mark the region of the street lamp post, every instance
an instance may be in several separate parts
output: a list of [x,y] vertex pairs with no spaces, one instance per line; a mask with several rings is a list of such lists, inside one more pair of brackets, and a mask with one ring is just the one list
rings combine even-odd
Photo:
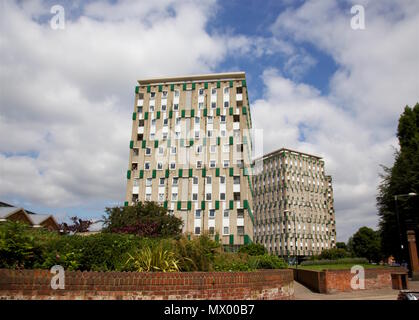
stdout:
[[417,196],[417,194],[412,192],[411,193],[405,194],[396,195],[394,196],[395,204],[396,216],[398,229],[400,245],[400,257],[401,261],[399,262],[403,263],[403,249],[404,249],[402,241],[402,235],[401,231],[399,213],[397,199],[403,197],[410,197]]

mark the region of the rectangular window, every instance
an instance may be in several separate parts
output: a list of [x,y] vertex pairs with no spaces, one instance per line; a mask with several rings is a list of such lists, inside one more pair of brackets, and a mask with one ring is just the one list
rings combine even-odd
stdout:
[[150,92],[150,99],[153,100],[155,99],[156,92]]
[[216,109],[216,102],[211,102],[211,107],[212,109]]
[[216,166],[216,160],[210,160],[210,168],[215,168]]
[[200,131],[195,131],[195,136],[194,134],[195,138],[195,139],[199,139],[200,135]]
[[222,123],[226,123],[226,116],[222,115],[221,114],[220,121]]
[[201,211],[202,210],[199,209],[195,210],[195,217],[196,219],[200,219],[201,217]]
[[159,178],[159,184],[160,186],[164,186],[165,178]]
[[200,118],[199,117],[195,117],[195,124],[199,124],[198,125],[200,124]]
[[223,216],[225,217],[223,218],[229,218],[229,210],[224,210]]
[[211,176],[207,176],[206,179],[206,184],[212,184],[212,177]]
[[162,93],[162,97],[163,99],[167,99],[168,93],[168,91],[163,91]]
[[204,110],[204,103],[203,102],[199,102],[198,104],[198,108],[202,110],[203,108]]
[[198,185],[198,177],[194,176],[193,179],[193,183],[194,185]]
[[195,227],[195,234],[198,235],[200,234],[200,227]]
[[199,91],[199,95],[202,95],[200,96],[204,95],[204,91],[205,92],[203,88],[200,88]]
[[174,104],[173,107],[174,110],[177,111],[179,110],[179,105],[178,104]]
[[228,101],[224,101],[224,108],[229,108],[229,102]]
[[155,110],[155,106],[154,105],[150,105],[149,107],[149,111],[152,112],[156,111]]
[[164,201],[164,193],[159,193],[158,197],[158,201],[160,202]]
[[192,199],[193,201],[197,201],[198,199],[198,194],[197,193],[193,193],[192,195]]
[[237,226],[237,234],[240,235],[244,235],[244,226]]
[[229,167],[229,160],[224,160],[223,163],[223,167],[225,168]]
[[229,94],[229,89],[230,88],[226,87],[224,89],[224,94],[227,94],[225,95]]
[[152,178],[147,178],[146,181],[146,185],[147,187],[151,187],[152,185]]
[[171,170],[175,170],[176,168],[176,163],[175,162],[171,162],[170,164],[170,168]]
[[229,233],[229,227],[224,227],[223,229],[223,233],[224,235],[228,235]]
[[177,201],[178,197],[178,194],[176,193],[172,193],[172,201]]
[[227,153],[228,152],[230,151],[230,145],[229,144],[225,144],[224,146],[223,144],[223,152]]
[[196,153],[199,154],[202,152],[202,145],[198,145],[196,148]]
[[210,193],[206,193],[206,199],[207,201],[211,201],[212,199],[212,194]]
[[226,200],[226,196],[225,193],[220,193],[220,199],[221,201],[225,201]]
[[216,95],[217,93],[217,89],[216,88],[212,88],[211,91],[211,95]]
[[157,169],[159,170],[163,170],[163,163],[162,162],[158,162],[157,165]]
[[176,147],[174,146],[172,147],[171,148],[171,154],[176,154]]
[[216,147],[218,146],[214,145],[211,145],[210,148],[210,153],[215,153],[216,151]]
[[207,123],[209,124],[213,124],[213,117],[212,116],[208,116],[207,119]]
[[180,95],[180,91],[179,90],[175,90],[174,92],[174,96],[177,97],[181,96]]
[[200,160],[199,159],[196,163],[196,165],[197,169],[203,168],[202,167],[202,161]]
[[215,219],[215,209],[211,209],[210,211],[209,209],[209,219]]
[[220,184],[225,184],[225,181],[226,177],[224,176],[220,176]]
[[145,162],[144,165],[144,169],[146,170],[150,170],[150,162]]
[[151,155],[151,148],[147,147],[145,151],[146,156],[147,155]]
[[174,177],[172,181],[172,185],[175,186],[179,185],[178,184],[178,177]]
[[163,155],[164,153],[164,148],[163,147],[159,147],[158,153],[160,154],[158,155]]

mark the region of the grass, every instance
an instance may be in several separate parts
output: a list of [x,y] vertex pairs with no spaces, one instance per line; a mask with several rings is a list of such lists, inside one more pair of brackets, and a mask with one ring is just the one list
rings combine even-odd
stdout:
[[[355,265],[353,264],[323,264],[321,265],[314,265],[302,266],[298,266],[298,269],[310,270],[321,271],[325,269],[332,270],[339,270],[350,269]],[[359,264],[362,266],[366,269],[387,267],[387,266],[371,264]],[[294,266],[291,267],[295,268]]]

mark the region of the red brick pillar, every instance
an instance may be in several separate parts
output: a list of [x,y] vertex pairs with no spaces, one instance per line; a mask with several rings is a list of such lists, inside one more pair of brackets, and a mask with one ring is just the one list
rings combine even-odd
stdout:
[[410,261],[411,262],[412,274],[412,280],[419,280],[419,264],[417,250],[415,234],[416,233],[412,230],[408,230],[407,233],[408,244]]

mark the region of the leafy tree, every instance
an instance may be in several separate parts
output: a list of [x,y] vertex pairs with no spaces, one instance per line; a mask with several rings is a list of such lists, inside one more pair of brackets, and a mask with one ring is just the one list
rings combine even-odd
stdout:
[[332,249],[328,249],[322,250],[321,254],[317,256],[318,259],[322,259],[335,260],[344,258],[349,257],[350,254],[345,249],[337,248],[330,248]]
[[347,246],[345,242],[336,242],[336,248],[341,249],[347,250]]
[[375,231],[372,229],[364,226],[359,229],[348,241],[348,247],[353,256],[358,257],[362,257],[367,259],[371,262],[380,262],[383,256],[381,250],[381,242],[380,235],[379,231]]
[[83,220],[75,216],[70,219],[73,221],[73,224],[67,225],[69,224],[65,223],[60,224],[60,228],[65,234],[72,233],[81,233],[86,232],[90,229],[89,228],[93,223],[93,221],[89,220]]
[[169,215],[166,209],[154,202],[139,202],[137,205],[120,207],[106,208],[107,217],[104,217],[104,231],[107,232],[120,233],[135,234],[141,236],[153,237],[160,236],[162,237],[177,236],[181,233],[182,220],[172,215]]
[[252,243],[240,247],[239,252],[240,253],[245,253],[251,256],[255,256],[267,254],[267,251],[265,247],[261,244]]
[[[380,175],[382,179],[379,189],[379,193],[377,197],[377,204],[380,220],[379,224],[382,242],[383,253],[387,256],[393,255],[397,261],[409,261],[407,250],[407,243],[406,230],[414,230],[418,236],[419,224],[419,217],[417,209],[419,206],[419,197],[398,197],[397,204],[399,215],[399,225],[397,219],[396,210],[395,195],[414,193],[419,193],[419,102],[412,108],[406,106],[403,113],[400,117],[398,126],[397,135],[399,142],[400,150],[395,152],[395,161],[393,167],[388,167],[382,166],[384,173]],[[405,250],[401,251],[400,237]]]

